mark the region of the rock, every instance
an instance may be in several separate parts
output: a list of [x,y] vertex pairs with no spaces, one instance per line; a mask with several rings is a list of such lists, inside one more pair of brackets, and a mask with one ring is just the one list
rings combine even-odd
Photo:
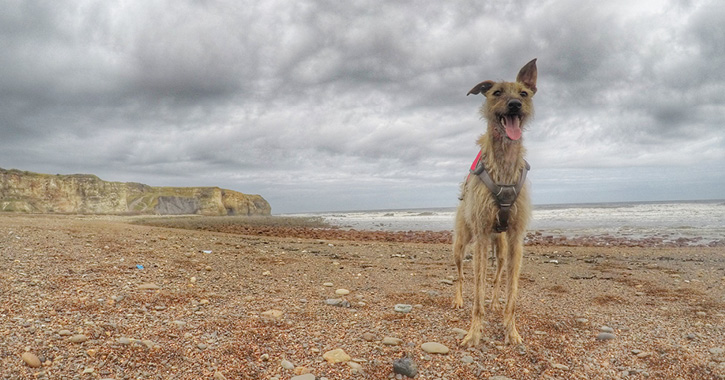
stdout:
[[616,337],[615,335],[611,333],[602,332],[597,335],[596,340],[601,341],[605,341],[615,339]]
[[121,337],[118,339],[118,343],[125,345],[127,345],[131,343],[131,340],[129,338],[125,337]]
[[394,307],[394,311],[402,313],[409,313],[412,309],[412,305],[406,304],[396,304]]
[[393,361],[393,373],[400,374],[406,376],[410,378],[414,378],[418,373],[417,368],[417,364],[410,358],[407,357],[403,358],[397,359]]
[[280,320],[283,316],[283,311],[275,309],[271,309],[267,311],[266,311],[261,314],[263,319]]
[[227,378],[219,371],[215,371],[213,378],[215,380],[226,380]]
[[71,336],[72,334],[73,333],[69,330],[65,329],[61,330],[57,333],[61,336]]
[[489,378],[488,380],[514,380],[510,378],[505,376],[497,376],[499,375],[490,377]]
[[328,299],[324,302],[328,305],[332,306],[349,308],[351,305],[349,301],[342,299]]
[[561,370],[566,371],[570,370],[569,369],[569,367],[565,365],[557,363],[551,363],[552,368]]
[[83,334],[75,334],[69,338],[69,341],[75,343],[82,343],[88,340],[88,337]]
[[351,357],[345,353],[345,351],[341,349],[333,349],[335,350],[328,351],[323,354],[323,358],[329,363],[347,362],[351,360]]
[[403,342],[402,339],[391,337],[387,337],[387,336],[383,338],[384,339],[380,342],[384,345],[390,345],[394,346],[399,345]]
[[470,364],[473,363],[474,360],[472,356],[466,355],[461,358],[461,361],[466,364]]
[[314,374],[308,373],[306,374],[300,375],[292,377],[290,380],[315,380],[316,378]]
[[610,327],[606,326],[602,326],[601,328],[600,326],[600,332],[609,333],[614,333],[614,329],[613,329]]
[[374,341],[376,340],[376,336],[373,334],[369,332],[365,332],[362,336],[362,339],[368,342]]
[[282,368],[289,370],[291,370],[295,368],[294,364],[289,361],[285,359],[283,359],[280,364]]
[[576,322],[579,324],[587,324],[589,322],[587,318],[576,318],[575,321]]
[[447,279],[442,279],[438,282],[440,283],[448,285],[452,285],[455,283],[451,280]]
[[456,334],[459,339],[462,339],[467,333],[467,331],[459,328],[454,328],[450,330]]
[[24,352],[21,356],[23,361],[30,367],[33,368],[38,368],[42,365],[38,357],[34,354],[30,352]]
[[323,283],[323,286],[327,287],[331,287],[335,285],[334,284],[330,282],[325,282],[327,283]]
[[337,289],[335,292],[336,294],[342,296],[347,295],[351,292],[349,290],[341,288],[342,289]]
[[362,365],[358,363],[351,361],[347,362],[347,364],[350,368],[356,371],[361,371],[362,369]]
[[449,348],[442,344],[435,342],[426,342],[421,345],[421,349],[426,352],[428,353],[439,354],[446,354],[449,352]]
[[154,283],[143,283],[145,284],[140,284],[138,287],[138,289],[145,290],[156,290],[161,288],[156,284]]

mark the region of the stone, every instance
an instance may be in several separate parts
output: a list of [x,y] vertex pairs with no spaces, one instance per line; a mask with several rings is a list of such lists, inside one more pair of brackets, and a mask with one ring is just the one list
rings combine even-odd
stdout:
[[615,339],[616,337],[615,335],[611,333],[602,332],[597,335],[596,340],[601,341],[605,341]]
[[283,311],[275,309],[271,309],[267,311],[266,311],[261,314],[262,318],[274,320],[280,320],[283,316]]
[[387,337],[387,336],[383,338],[384,339],[380,342],[384,345],[388,345],[395,346],[399,345],[403,342],[402,339],[391,337]]
[[295,368],[294,364],[289,361],[285,359],[283,359],[280,364],[282,368],[289,370],[291,370]]
[[30,352],[24,352],[21,356],[22,359],[29,367],[34,368],[38,368],[42,365],[38,357],[34,354]]
[[614,329],[613,329],[610,327],[606,326],[602,326],[601,328],[600,326],[600,331],[606,333],[614,333]]
[[118,339],[118,343],[125,345],[127,345],[131,343],[131,340],[129,338],[125,337],[121,337]]
[[428,353],[439,354],[446,354],[449,352],[449,348],[446,346],[442,344],[435,342],[426,342],[421,345],[421,349],[426,352]]
[[328,299],[324,302],[328,305],[332,306],[349,308],[351,305],[349,301],[342,299]]
[[406,376],[410,378],[414,378],[418,375],[417,365],[411,358],[405,357],[403,358],[397,359],[393,361],[393,371],[394,373]]
[[459,328],[454,328],[450,330],[459,337],[457,338],[462,339],[467,333],[467,331]]
[[71,336],[72,334],[73,333],[69,330],[65,329],[61,330],[57,333],[61,336]]
[[335,285],[334,284],[330,282],[325,282],[327,283],[323,283],[323,286],[327,287],[331,287]]
[[88,340],[88,337],[83,334],[74,334],[76,335],[72,335],[69,339],[70,342],[77,343],[82,343]]
[[409,313],[412,309],[412,305],[406,304],[396,304],[394,307],[394,311],[402,313]]
[[153,283],[146,283],[138,285],[140,286],[137,287],[142,290],[156,290],[161,288],[157,285],[158,284]]
[[368,342],[374,341],[376,340],[376,336],[373,334],[369,332],[365,332],[362,336],[362,339]]
[[363,367],[362,366],[361,364],[351,361],[347,362],[347,364],[350,368],[356,371],[361,371]]
[[466,355],[461,358],[461,361],[466,364],[470,364],[474,362],[474,358],[472,356]]
[[335,292],[336,294],[342,296],[347,295],[351,292],[349,290],[341,288],[342,289],[337,289]]
[[227,378],[219,371],[215,371],[213,378],[215,380],[226,380]]
[[328,351],[323,354],[323,358],[329,363],[347,362],[351,360],[351,357],[347,354],[346,354],[344,350],[340,349],[333,349],[335,350]]
[[314,374],[308,373],[306,374],[300,375],[292,377],[290,380],[315,380],[316,378]]

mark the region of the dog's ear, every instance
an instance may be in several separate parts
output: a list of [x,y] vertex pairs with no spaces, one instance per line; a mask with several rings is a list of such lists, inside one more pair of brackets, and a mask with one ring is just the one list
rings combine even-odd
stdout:
[[536,63],[537,59],[535,58],[522,67],[517,76],[516,81],[523,84],[530,89],[531,89],[535,94],[537,90],[536,86],[537,78],[537,70]]
[[483,82],[482,82],[473,87],[467,94],[467,96],[471,94],[477,95],[480,94],[484,94],[489,90],[492,88],[495,83],[496,82],[490,81],[492,80],[488,80]]

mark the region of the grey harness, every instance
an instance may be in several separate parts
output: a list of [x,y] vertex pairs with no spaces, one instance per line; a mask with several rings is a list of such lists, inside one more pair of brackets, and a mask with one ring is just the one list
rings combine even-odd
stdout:
[[494,230],[499,233],[504,232],[508,230],[508,223],[511,209],[525,183],[527,173],[530,169],[529,163],[524,160],[526,166],[522,170],[518,182],[512,185],[501,185],[494,182],[485,168],[482,159],[477,162],[475,170],[471,170],[472,174],[477,175],[488,188],[494,196],[499,207],[499,211],[497,215],[497,223]]

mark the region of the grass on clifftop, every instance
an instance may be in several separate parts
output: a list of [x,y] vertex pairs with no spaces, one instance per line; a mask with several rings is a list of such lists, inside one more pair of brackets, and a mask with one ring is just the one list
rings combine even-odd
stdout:
[[196,230],[218,231],[233,226],[268,227],[301,228],[334,228],[320,217],[292,217],[270,216],[200,216],[195,215],[191,216],[146,217],[137,219],[132,223],[160,227]]

